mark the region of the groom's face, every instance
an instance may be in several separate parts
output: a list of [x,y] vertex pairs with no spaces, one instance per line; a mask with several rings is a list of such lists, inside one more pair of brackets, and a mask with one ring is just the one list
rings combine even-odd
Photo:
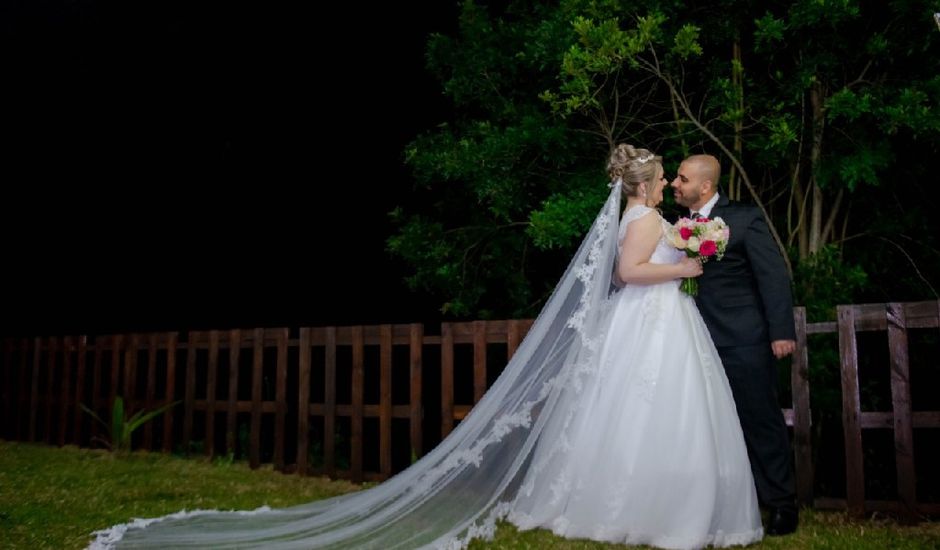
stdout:
[[703,206],[706,201],[702,200],[702,185],[704,180],[701,168],[696,162],[683,161],[680,166],[676,177],[671,184],[676,202],[680,205],[695,210]]

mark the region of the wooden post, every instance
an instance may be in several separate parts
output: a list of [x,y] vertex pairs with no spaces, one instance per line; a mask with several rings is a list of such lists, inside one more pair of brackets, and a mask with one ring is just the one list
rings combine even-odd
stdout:
[[[151,332],[148,337],[147,372],[147,378],[145,392],[145,408],[148,412],[154,410],[156,385],[156,367],[158,344],[157,333]],[[153,421],[144,423],[143,448],[148,451],[152,450],[153,438]]]
[[237,423],[237,398],[241,341],[241,331],[238,329],[232,329],[229,333],[229,363],[228,398],[226,424],[226,453],[231,453],[233,457],[237,455],[237,443],[236,439]]
[[297,473],[306,476],[308,467],[308,452],[310,391],[311,373],[311,329],[307,327],[300,328],[298,387],[297,451],[296,455]]
[[391,476],[392,472],[392,352],[392,325],[385,324],[380,327],[380,401],[379,405],[380,413],[380,472],[386,478]]
[[254,470],[260,466],[260,451],[261,443],[260,439],[261,425],[262,392],[263,374],[264,330],[260,328],[254,328],[253,335],[252,392],[251,411],[249,465]]
[[509,323],[507,337],[507,363],[514,355],[522,339],[522,331],[521,322],[518,320],[511,320]]
[[473,321],[473,343],[474,349],[473,376],[474,404],[479,402],[486,390],[487,347],[486,342],[486,321],[481,320]]
[[29,399],[31,395],[30,390],[30,374],[28,357],[30,348],[30,339],[24,336],[21,340],[21,353],[19,367],[19,397],[15,405],[16,423],[16,428],[14,432],[15,439],[25,439],[28,426],[28,418],[30,417],[33,406]]
[[917,522],[916,482],[914,458],[912,413],[909,374],[908,340],[905,313],[903,303],[887,303],[886,308],[887,331],[891,365],[891,385],[893,412],[895,451],[898,491],[902,519],[907,523]]
[[71,386],[71,367],[72,363],[71,358],[73,345],[71,336],[64,336],[62,342],[62,356],[61,385],[58,430],[57,446],[65,446],[68,422],[68,414],[70,410]]
[[[102,406],[101,403],[101,384],[104,373],[102,371],[103,348],[105,345],[105,337],[101,336],[96,336],[94,341],[93,372],[92,393],[90,403],[91,410],[100,415]],[[90,421],[90,437],[93,438],[99,433],[97,421]]]
[[798,500],[802,505],[811,507],[813,503],[814,476],[811,443],[812,439],[811,430],[812,419],[811,415],[806,320],[806,310],[803,306],[794,308],[796,335],[796,352],[792,355],[791,372],[791,385],[794,419],[793,425],[795,464]]
[[409,405],[410,423],[411,453],[415,457],[423,456],[423,434],[422,426],[423,422],[422,389],[423,325],[419,323],[410,324],[410,362],[409,366],[410,380],[410,401]]
[[196,373],[197,349],[200,333],[195,331],[189,331],[187,338],[187,350],[184,395],[184,407],[183,430],[182,442],[184,453],[189,456],[194,416]]
[[36,432],[37,414],[39,406],[38,387],[41,364],[42,346],[42,338],[36,337],[33,342],[34,350],[30,392],[28,434],[28,441],[32,442],[36,441]]
[[121,365],[121,349],[123,345],[123,335],[113,335],[111,346],[111,383],[109,389],[109,397],[107,406],[109,416],[113,408],[114,403],[118,393],[118,389],[120,381]]
[[136,404],[136,393],[137,357],[137,353],[139,346],[139,334],[130,334],[129,343],[124,352],[125,383],[124,394],[123,398],[124,402],[124,412],[129,415]]
[[837,307],[839,336],[841,381],[843,409],[842,415],[845,445],[847,505],[850,515],[858,518],[864,516],[864,473],[861,435],[859,389],[857,362],[857,349],[855,329],[855,307],[850,305]]
[[214,456],[214,452],[215,428],[214,427],[216,407],[217,385],[218,356],[219,352],[219,330],[209,330],[209,349],[206,396],[205,439],[205,443],[204,448],[206,456],[210,458]]
[[454,393],[453,381],[454,377],[454,356],[452,327],[450,323],[441,323],[441,439],[445,438],[453,429],[454,419],[454,411],[453,407]]
[[335,475],[335,430],[336,408],[336,346],[337,334],[336,327],[326,327],[325,338],[325,360],[324,383],[325,390],[324,419],[324,467],[328,475]]
[[363,444],[362,438],[364,403],[364,342],[362,326],[354,326],[352,330],[352,408],[351,431],[351,465],[353,481],[362,482]]
[[13,363],[13,344],[12,339],[6,338],[3,342],[3,387],[2,398],[3,406],[2,429],[0,429],[0,438],[4,438],[15,439],[16,428],[12,418],[14,409],[13,372],[14,368]]
[[82,335],[77,338],[77,367],[76,384],[74,396],[74,405],[71,409],[74,418],[72,442],[77,445],[82,445],[82,440],[81,433],[83,412],[81,405],[83,401],[83,393],[85,386],[86,365],[87,343],[87,336]]
[[54,390],[56,355],[57,355],[58,341],[56,337],[49,337],[47,345],[47,355],[46,359],[47,373],[47,384],[45,390],[46,410],[44,432],[44,439],[48,444],[53,444],[52,425],[52,419],[54,415],[55,399]]
[[[167,344],[166,346],[167,354],[166,386],[164,406],[168,406],[175,401],[176,369],[176,356],[178,341],[178,332],[167,333]],[[168,453],[172,452],[173,438],[174,414],[175,406],[171,406],[164,414],[163,423],[163,443],[162,447],[164,452]]]
[[284,470],[285,463],[284,459],[286,407],[286,390],[288,350],[288,328],[282,328],[275,331],[277,346],[275,414],[275,435],[273,459],[275,468],[280,471]]

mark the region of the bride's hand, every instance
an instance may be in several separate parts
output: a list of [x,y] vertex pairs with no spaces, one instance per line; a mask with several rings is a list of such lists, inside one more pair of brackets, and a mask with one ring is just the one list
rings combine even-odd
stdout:
[[700,260],[687,257],[682,257],[678,264],[680,268],[680,277],[684,278],[700,276],[703,272],[703,268]]

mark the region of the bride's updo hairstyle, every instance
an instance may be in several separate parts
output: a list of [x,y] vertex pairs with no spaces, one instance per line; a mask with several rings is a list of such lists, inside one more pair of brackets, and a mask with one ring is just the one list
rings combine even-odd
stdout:
[[621,143],[615,147],[610,156],[607,169],[611,181],[622,180],[622,187],[624,195],[628,197],[642,196],[639,185],[645,181],[649,186],[653,183],[657,169],[661,164],[663,158],[646,149],[636,149],[631,145]]

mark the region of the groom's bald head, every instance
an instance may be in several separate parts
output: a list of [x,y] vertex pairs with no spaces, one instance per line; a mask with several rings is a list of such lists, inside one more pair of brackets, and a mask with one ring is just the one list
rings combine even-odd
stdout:
[[721,173],[721,168],[718,159],[712,155],[702,154],[689,156],[686,160],[697,172],[703,183],[710,182],[711,196],[716,192]]
[[700,210],[717,192],[717,186],[720,176],[720,164],[715,156],[702,154],[690,156],[681,163],[677,176],[672,185],[677,203],[693,210]]

